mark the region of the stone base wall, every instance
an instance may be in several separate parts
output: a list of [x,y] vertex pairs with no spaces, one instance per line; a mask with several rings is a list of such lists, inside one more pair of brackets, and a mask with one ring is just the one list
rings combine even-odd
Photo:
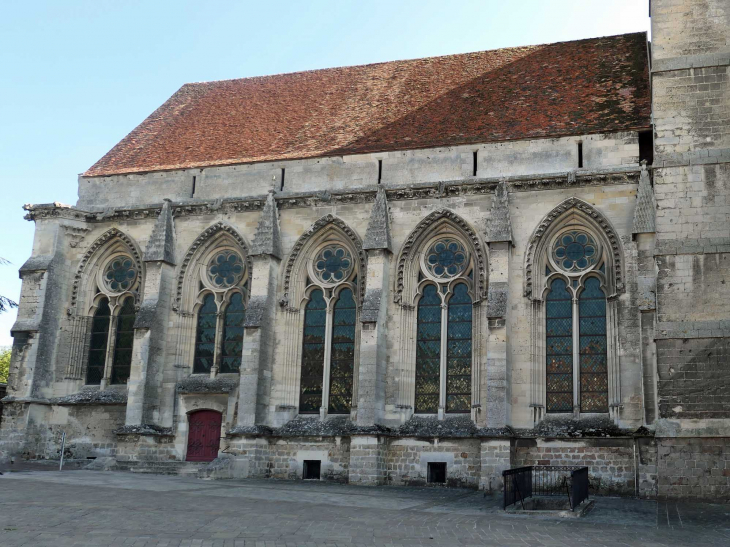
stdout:
[[178,461],[182,459],[181,455],[175,446],[173,435],[152,435],[126,434],[118,436],[118,441],[114,451],[117,461],[126,463],[137,462],[153,462]]
[[446,463],[446,485],[453,487],[463,487],[478,488],[480,479],[481,451],[481,442],[477,439],[393,439],[388,445],[386,451],[387,483],[394,485],[421,486],[428,484],[428,464],[434,462],[441,462]]
[[657,440],[658,496],[663,499],[691,499],[730,502],[730,438],[663,438]]
[[387,479],[386,471],[387,449],[387,443],[385,439],[374,436],[358,436],[352,438],[351,444],[349,468],[349,482],[353,484],[368,485],[377,485],[384,484]]
[[66,433],[64,452],[64,458],[81,459],[117,455],[117,438],[113,431],[124,425],[126,407],[122,405],[74,405],[70,406],[24,403],[10,403],[5,405],[2,423],[0,427],[0,454],[33,460],[40,459],[59,459],[63,433]]
[[514,467],[539,465],[552,466],[572,466],[579,465],[588,467],[591,487],[591,491],[597,494],[634,495],[636,490],[635,476],[637,472],[633,439],[601,439],[567,440],[518,439],[515,443],[514,456]]

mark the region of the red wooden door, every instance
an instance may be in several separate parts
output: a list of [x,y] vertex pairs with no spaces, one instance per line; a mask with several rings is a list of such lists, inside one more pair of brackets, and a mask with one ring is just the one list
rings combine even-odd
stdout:
[[202,410],[189,414],[189,428],[187,454],[186,461],[211,461],[216,458],[218,453],[220,440],[222,417],[221,413],[211,410]]

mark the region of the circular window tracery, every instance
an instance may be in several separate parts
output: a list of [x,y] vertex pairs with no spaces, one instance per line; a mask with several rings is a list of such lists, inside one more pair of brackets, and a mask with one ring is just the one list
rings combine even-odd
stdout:
[[458,240],[450,238],[442,238],[433,243],[426,252],[425,257],[425,267],[431,275],[437,278],[452,278],[464,272],[468,265],[468,254],[463,244]]
[[123,292],[132,288],[137,278],[137,270],[131,257],[125,255],[116,257],[109,262],[106,267],[104,273],[104,280],[107,288],[113,292]]
[[354,265],[350,252],[345,247],[338,245],[329,245],[320,250],[313,263],[314,274],[324,283],[338,283],[347,279]]
[[215,254],[208,265],[207,272],[209,281],[216,287],[221,288],[230,288],[240,283],[244,273],[244,267],[242,259],[240,255],[233,251],[222,251]]
[[578,272],[586,270],[596,265],[599,258],[599,252],[598,247],[593,237],[586,232],[575,230],[571,230],[562,234],[554,241],[552,254],[555,264],[561,268],[569,272]]

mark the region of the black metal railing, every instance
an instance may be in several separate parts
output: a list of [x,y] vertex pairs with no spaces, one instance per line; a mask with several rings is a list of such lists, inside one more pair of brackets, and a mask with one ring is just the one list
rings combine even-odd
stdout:
[[503,471],[504,496],[503,505],[503,509],[519,501],[521,502],[524,509],[524,499],[528,498],[532,496],[532,467],[528,466]]
[[588,467],[582,467],[571,471],[571,510],[573,510],[584,501],[588,499],[589,481]]
[[588,468],[580,466],[528,466],[503,471],[504,495],[504,508],[520,501],[524,508],[523,500],[532,496],[549,497],[564,496],[568,498],[571,510],[573,510],[588,497]]

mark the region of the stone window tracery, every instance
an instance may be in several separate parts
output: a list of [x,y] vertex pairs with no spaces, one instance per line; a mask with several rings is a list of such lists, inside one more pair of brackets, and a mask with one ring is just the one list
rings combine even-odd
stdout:
[[245,316],[245,304],[248,294],[248,284],[246,263],[242,254],[238,249],[223,246],[226,242],[219,242],[220,246],[214,245],[201,262],[198,275],[198,294],[195,307],[196,326],[192,373],[197,374],[209,374],[213,376],[220,373],[237,373],[240,369],[242,359],[243,339],[243,327]]
[[358,292],[357,285],[357,268],[346,242],[327,241],[316,248],[307,266],[308,274],[305,291],[307,301],[304,307],[299,398],[299,413],[349,414],[353,407],[353,397],[358,311],[355,296]]
[[103,258],[103,265],[98,269],[97,278],[94,283],[95,293],[90,323],[85,384],[90,385],[126,384],[130,376],[137,301],[139,292],[139,275],[138,266],[134,258],[124,252],[115,251]]
[[532,382],[534,418],[537,422],[546,413],[571,413],[575,415],[590,413],[611,413],[615,418],[620,407],[620,389],[618,369],[617,310],[614,296],[621,287],[616,280],[622,278],[620,241],[602,215],[588,204],[574,199],[557,207],[533,234],[529,247],[533,254],[526,257],[531,277],[528,281],[534,288],[536,281],[543,289],[539,295],[533,294],[534,352],[535,358]]
[[457,235],[441,234],[425,244],[420,264],[416,325],[415,383],[414,412],[436,414],[470,412],[472,407],[472,279],[473,261],[465,243]]

